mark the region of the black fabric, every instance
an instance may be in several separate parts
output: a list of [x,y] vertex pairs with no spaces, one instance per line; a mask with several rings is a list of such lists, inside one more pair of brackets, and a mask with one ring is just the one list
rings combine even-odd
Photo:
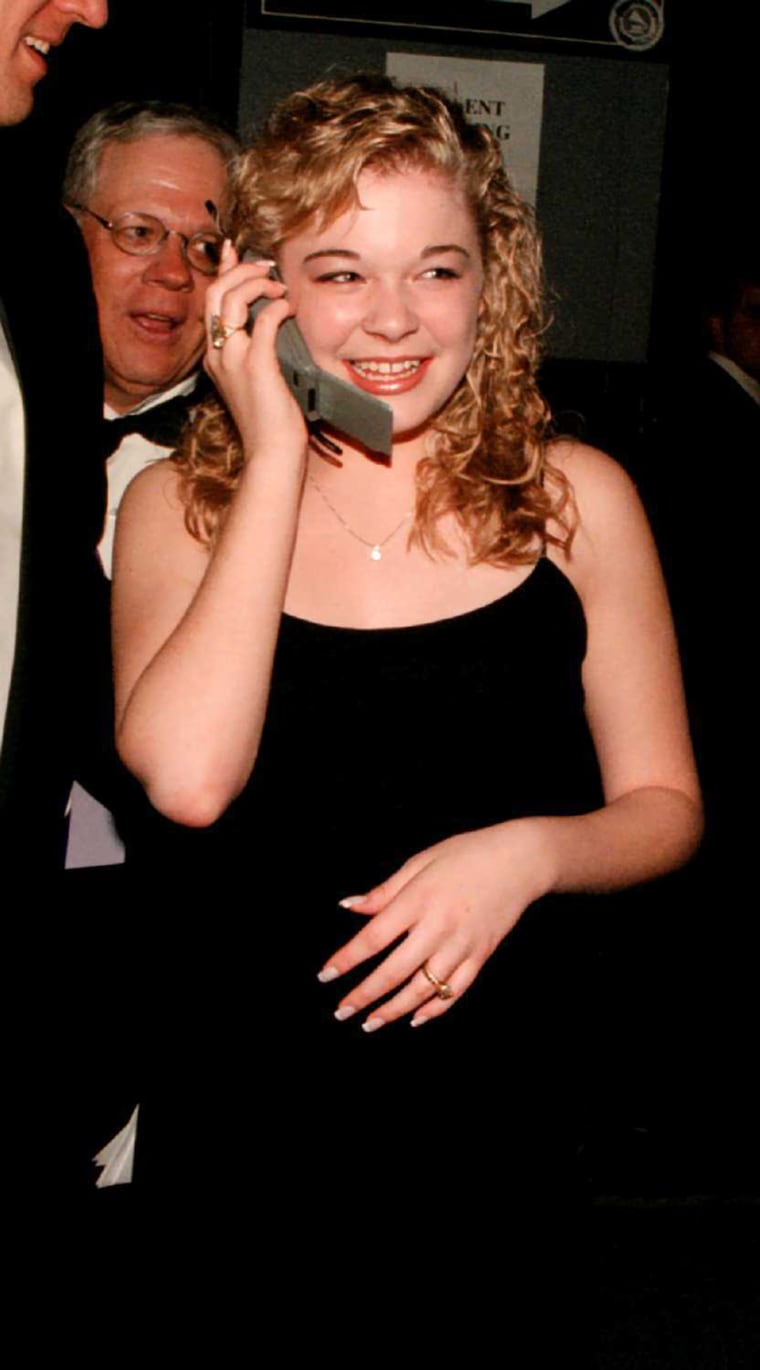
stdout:
[[81,234],[67,214],[36,205],[32,187],[21,241],[14,231],[13,250],[1,253],[0,290],[24,402],[26,427],[26,455],[20,590],[16,649],[0,766],[0,836],[6,880],[12,871],[33,882],[62,866],[65,838],[65,808],[81,751],[88,746],[89,719],[110,667],[101,647],[107,640],[108,594],[95,552],[105,511],[105,475],[99,442],[102,408],[102,369],[95,308]]
[[102,1033],[128,1068],[122,1122],[140,1099],[134,1184],[116,1195],[93,1190],[88,1208],[99,1233],[139,1247],[133,1259],[143,1261],[157,1227],[176,1261],[224,1272],[225,1283],[250,1270],[257,1329],[300,1357],[312,1346],[315,1328],[336,1324],[336,1346],[426,1350],[433,1326],[453,1351],[505,1359],[526,1338],[537,1357],[557,1340],[565,1357],[578,1346],[584,1264],[575,1152],[586,1067],[585,1020],[591,1011],[584,900],[563,897],[534,904],[488,963],[475,984],[442,1020],[414,1030],[404,1021],[367,1036],[357,1020],[337,1023],[332,1014],[347,985],[317,983],[318,968],[362,925],[361,917],[337,907],[340,897],[365,890],[423,847],[453,834],[524,814],[581,812],[600,803],[599,774],[584,715],[581,669],[587,639],[583,612],[571,584],[550,562],[541,561],[521,587],[496,603],[444,622],[392,630],[354,631],[283,618],[260,757],[247,788],[219,822],[205,832],[174,826],[144,806],[128,834],[125,956],[133,967],[128,1013],[106,1015]]
[[180,395],[143,411],[131,412],[117,418],[104,421],[103,445],[105,457],[109,456],[116,451],[125,437],[133,433],[138,433],[157,445],[172,449],[176,447],[190,412],[209,392],[211,387],[200,382],[190,394]]
[[109,682],[107,586],[95,553],[105,512],[105,473],[100,447],[103,381],[96,313],[87,260],[78,229],[68,215],[43,198],[33,175],[24,184],[23,233],[12,214],[0,228],[11,240],[0,245],[0,288],[4,318],[24,402],[26,437],[20,585],[16,645],[0,764],[0,845],[3,885],[3,1006],[5,1010],[4,1169],[8,1186],[29,1214],[39,1202],[49,1213],[52,1202],[86,1177],[83,1106],[97,1091],[91,1042],[97,1039],[90,987],[100,983],[103,971],[97,925],[78,904],[62,873],[66,832],[66,806],[73,781],[92,752],[91,726]]
[[663,990],[646,1085],[656,1082],[656,1107],[674,1155],[684,1155],[678,1174],[695,1174],[692,1192],[756,1190],[760,1134],[747,1083],[756,1069],[756,969],[760,953],[756,900],[756,808],[746,797],[755,780],[751,760],[758,752],[758,728],[755,641],[746,626],[756,618],[756,540],[740,526],[739,511],[756,509],[760,495],[760,405],[712,359],[681,367],[676,359],[660,382],[647,435],[647,478],[643,490],[666,571],[680,645],[694,746],[705,801],[705,840],[694,862],[669,882],[679,882],[664,908],[668,915],[645,936],[639,919],[634,955],[642,961],[656,936],[656,973]]
[[[440,623],[368,632],[326,627],[284,616],[260,756],[247,788],[219,822],[205,832],[180,828],[146,807],[128,834],[127,865],[133,883],[131,941],[145,945],[136,1013],[143,1082],[136,1187],[166,1196],[206,1190],[231,1199],[241,1173],[245,1202],[258,1202],[262,1186],[310,1208],[317,1196],[344,1206],[359,1185],[377,1184],[377,1204],[398,1215],[417,1147],[427,1147],[434,1118],[433,1192],[458,1155],[480,1210],[506,1183],[504,1155],[531,1155],[544,1185],[551,1182],[542,1155],[570,1144],[579,1091],[576,1032],[584,1014],[583,901],[546,900],[530,909],[459,1004],[440,1022],[412,1031],[407,1021],[368,1037],[356,1021],[338,1025],[331,1014],[346,985],[318,985],[315,973],[362,924],[359,917],[336,907],[340,897],[365,890],[423,848],[445,837],[525,814],[582,812],[600,803],[598,768],[584,716],[580,671],[585,649],[585,623],[579,600],[566,578],[549,561],[541,561],[521,588],[491,605]],[[183,1128],[191,1140],[176,1145]]]

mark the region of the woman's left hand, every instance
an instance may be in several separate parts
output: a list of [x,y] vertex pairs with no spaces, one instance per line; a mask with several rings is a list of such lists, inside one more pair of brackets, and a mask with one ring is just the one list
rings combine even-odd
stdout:
[[369,975],[341,1001],[336,1015],[341,1021],[392,995],[361,1024],[369,1032],[410,1013],[415,1027],[449,1010],[473,982],[483,965],[529,905],[552,887],[551,859],[545,830],[538,819],[522,819],[451,837],[411,858],[390,878],[363,896],[351,896],[340,904],[370,918],[369,923],[328,961],[318,977],[324,982],[331,981],[402,940]]

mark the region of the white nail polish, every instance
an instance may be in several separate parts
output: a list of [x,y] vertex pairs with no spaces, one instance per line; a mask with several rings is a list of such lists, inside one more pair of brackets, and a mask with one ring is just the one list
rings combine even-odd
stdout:
[[345,909],[351,909],[356,904],[363,901],[366,896],[359,895],[355,895],[344,898],[339,901],[339,906]]
[[410,1022],[410,1027],[415,1028],[421,1026],[428,1020],[423,1017],[419,1017],[415,1016]]
[[323,984],[328,983],[339,977],[339,970],[334,966],[328,966],[319,972],[317,976],[318,981]]
[[361,1024],[362,1030],[366,1033],[373,1033],[384,1025],[384,1019],[376,1017],[371,1017]]
[[356,1014],[356,1009],[350,1005],[346,1005],[336,1010],[334,1014],[335,1019],[340,1022],[345,1021]]

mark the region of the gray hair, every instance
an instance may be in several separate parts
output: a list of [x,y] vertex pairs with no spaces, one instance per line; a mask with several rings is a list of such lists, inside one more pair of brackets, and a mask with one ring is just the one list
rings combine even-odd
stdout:
[[79,130],[71,147],[64,176],[63,197],[66,202],[87,203],[95,191],[103,152],[112,142],[127,143],[158,135],[196,138],[205,142],[216,150],[226,166],[240,149],[235,136],[211,116],[180,103],[159,101],[133,102],[116,103],[94,114]]

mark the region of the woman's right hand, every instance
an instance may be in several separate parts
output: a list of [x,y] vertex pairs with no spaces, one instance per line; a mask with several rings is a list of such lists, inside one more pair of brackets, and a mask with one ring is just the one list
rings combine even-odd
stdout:
[[[189,535],[176,471],[165,463],[153,464],[133,481],[121,505],[116,543],[113,607],[118,750],[126,765],[141,781],[155,807],[174,822],[199,827],[215,821],[245,785],[255,762],[267,707],[272,667],[296,537],[308,443],[308,428],[282,377],[275,347],[278,326],[293,312],[280,283],[268,279],[268,262],[239,263],[233,249],[226,247],[219,277],[208,287],[206,305],[207,330],[215,314],[234,330],[220,348],[209,347],[206,364],[239,430],[247,460],[211,550]],[[245,329],[250,303],[261,298],[269,299],[250,336]]]
[[[256,454],[276,452],[278,461],[289,451],[304,454],[308,441],[308,432],[299,407],[289,392],[282,376],[276,352],[277,330],[294,311],[285,296],[286,286],[269,278],[271,260],[240,263],[233,245],[228,239],[223,246],[220,273],[207,290],[205,306],[207,345],[205,368],[221,394],[238,428],[246,461]],[[235,330],[219,348],[211,343],[211,322],[214,316]],[[258,316],[250,335],[246,329],[250,305],[263,296],[272,301]]]

